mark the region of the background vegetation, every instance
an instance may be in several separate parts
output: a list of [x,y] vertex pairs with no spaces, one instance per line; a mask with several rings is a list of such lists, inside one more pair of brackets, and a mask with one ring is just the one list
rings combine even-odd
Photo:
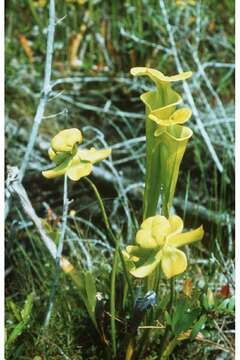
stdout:
[[[121,234],[122,244],[132,243],[139,222],[141,222],[145,148],[144,129],[144,107],[139,98],[140,93],[151,87],[147,81],[130,77],[129,69],[134,66],[148,66],[158,69],[167,75],[177,73],[179,64],[186,70],[192,69],[194,75],[187,88],[181,89],[187,103],[196,110],[189,126],[195,131],[182,164],[174,208],[185,221],[186,227],[194,228],[203,222],[205,233],[201,246],[188,248],[190,263],[188,270],[177,282],[178,291],[183,291],[190,282],[192,300],[204,294],[215,298],[214,304],[208,311],[208,318],[199,340],[185,342],[177,348],[171,359],[231,359],[234,352],[234,113],[234,2],[230,0],[218,1],[166,1],[167,19],[158,1],[153,0],[99,1],[62,1],[56,1],[56,13],[59,20],[56,26],[52,78],[55,82],[39,132],[35,148],[23,182],[32,204],[50,236],[57,242],[60,234],[63,182],[60,178],[50,182],[42,177],[41,170],[49,164],[47,151],[51,137],[64,128],[76,127],[82,129],[86,145],[111,146],[113,157],[96,168],[92,176],[102,195],[114,230]],[[26,216],[17,200],[11,202],[10,212],[6,222],[6,333],[16,332],[7,348],[7,359],[104,359],[104,354],[77,290],[65,275],[61,274],[49,327],[44,327],[55,266],[32,223]],[[6,164],[20,166],[27,144],[42,87],[48,17],[48,8],[44,1],[11,0],[6,3]],[[98,291],[109,301],[108,291],[110,279],[113,249],[109,244],[96,200],[87,184],[83,181],[69,184],[70,208],[64,254],[79,268],[91,268],[96,275]],[[158,330],[151,332],[151,344],[143,355],[144,359],[158,359]],[[122,317],[118,325],[119,334],[123,332],[127,317]],[[108,338],[108,316],[105,312],[103,323]],[[119,274],[119,293],[122,297],[121,279]],[[167,285],[161,283],[159,297]],[[25,303],[25,312],[21,313]]]

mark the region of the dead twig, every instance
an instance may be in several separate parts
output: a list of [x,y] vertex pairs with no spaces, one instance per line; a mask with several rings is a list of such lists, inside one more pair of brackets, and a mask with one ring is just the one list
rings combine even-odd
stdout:
[[38,132],[38,130],[42,120],[49,94],[51,90],[51,83],[50,85],[51,77],[52,61],[54,44],[55,24],[55,0],[50,0],[49,7],[49,23],[48,27],[47,48],[45,67],[43,87],[39,103],[34,120],[33,125],[30,136],[25,155],[21,165],[19,176],[20,181],[22,181],[29,162],[29,159],[32,153]]
[[[19,199],[24,211],[31,220],[32,220],[36,227],[44,244],[50,253],[52,257],[56,260],[57,256],[57,247],[54,242],[46,233],[42,224],[41,219],[37,215],[32,205],[27,193],[22,184],[20,180],[19,173],[19,169],[16,167],[12,167],[8,166],[8,175],[6,183],[7,189],[7,196],[13,195],[17,195]],[[64,257],[60,255],[60,266],[64,272],[69,273],[74,271],[74,268],[70,262]]]
[[12,167],[8,166],[8,175],[6,183],[7,189],[7,193],[9,197],[14,194],[18,196],[21,204],[25,212],[35,225],[45,245],[49,251],[53,258],[55,258],[57,253],[57,249],[55,244],[52,239],[48,237],[44,230],[43,226],[32,205],[26,191],[21,183],[19,174],[20,174],[18,167]]
[[[37,136],[39,127],[42,121],[45,109],[49,94],[51,90],[51,77],[52,61],[54,44],[55,24],[55,0],[50,0],[49,5],[49,20],[47,42],[47,48],[45,66],[44,76],[43,87],[41,94],[40,99],[34,119],[32,128],[31,132],[24,157],[21,166],[20,171],[18,175],[18,179],[19,183],[21,183],[25,174],[29,161],[33,151]],[[10,196],[8,196],[6,200],[5,211],[5,218],[7,217],[10,209]]]

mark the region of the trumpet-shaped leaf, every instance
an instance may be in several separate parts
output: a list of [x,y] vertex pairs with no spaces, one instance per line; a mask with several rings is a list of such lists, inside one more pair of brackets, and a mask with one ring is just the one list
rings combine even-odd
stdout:
[[169,113],[166,113],[166,109],[165,108],[161,108],[152,112],[149,116],[150,119],[154,121],[157,125],[164,126],[168,126],[176,124],[182,124],[188,121],[192,114],[192,111],[188,108],[182,108],[175,111],[169,116]]
[[[191,110],[186,108],[176,110],[176,106],[182,102],[182,97],[171,88],[171,83],[189,78],[192,74],[190,71],[172,76],[166,76],[159,71],[154,69],[143,67],[131,68],[131,74],[135,76],[147,76],[156,84],[156,90],[147,92],[141,95],[141,99],[144,103],[146,107],[146,172],[144,198],[144,212],[143,219],[155,215],[162,187],[164,185],[164,197],[163,202],[167,201],[163,208],[167,211],[171,206],[172,194],[175,189],[180,163],[186,147],[186,141],[183,147],[184,136],[179,134],[180,131],[177,124],[181,124],[187,121],[191,115]],[[166,172],[165,166],[166,160],[166,155],[172,158],[170,162],[173,166],[173,157],[176,158],[176,170],[170,169]],[[174,140],[181,143],[177,147],[172,144]],[[167,178],[163,182],[163,175]],[[177,129],[173,129],[176,125]],[[169,215],[166,211],[165,215]],[[171,185],[171,180],[174,183]],[[165,196],[168,194],[169,198]]]
[[178,106],[182,101],[182,97],[176,92],[172,89],[170,84],[164,83],[160,87],[155,90],[147,92],[141,95],[140,98],[147,108],[147,111],[150,115],[150,113],[154,113],[160,109],[160,108],[163,109],[163,113],[166,118],[172,114],[176,108],[177,104]]
[[170,209],[172,205],[174,195],[179,172],[180,165],[184,154],[186,149],[187,144],[189,140],[192,135],[191,129],[178,125],[176,125],[169,128],[168,132],[163,132],[159,137],[159,150],[160,154],[159,161],[160,173],[159,180],[161,188],[162,194],[163,209],[164,213],[168,214]]
[[185,80],[192,76],[192,72],[191,71],[187,72],[183,72],[172,76],[166,76],[158,70],[146,67],[135,67],[130,70],[131,74],[134,76],[148,76],[150,77],[152,81],[154,81],[157,86],[159,82],[173,82]]

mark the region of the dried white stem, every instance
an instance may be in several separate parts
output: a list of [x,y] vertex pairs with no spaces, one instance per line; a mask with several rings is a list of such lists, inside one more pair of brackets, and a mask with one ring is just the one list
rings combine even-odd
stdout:
[[60,263],[62,255],[63,248],[67,223],[67,217],[69,204],[67,186],[67,176],[65,173],[64,180],[64,184],[63,205],[63,210],[62,223],[60,239],[58,244],[55,262],[56,260],[56,271],[53,278],[50,297],[49,301],[47,314],[45,320],[45,324],[43,324],[47,327],[49,323],[51,316],[54,302],[57,288],[58,287],[59,279],[60,267]]
[[52,239],[48,237],[42,225],[41,221],[37,215],[32,205],[27,193],[22,184],[20,180],[19,173],[19,169],[16,167],[12,167],[8,166],[8,176],[6,184],[7,186],[7,193],[10,195],[17,195],[25,212],[33,222],[38,230],[41,237],[45,245],[49,251],[53,258],[56,258],[57,252],[57,248],[55,244]]
[[30,157],[33,151],[34,146],[37,136],[39,127],[42,121],[45,109],[49,94],[51,90],[51,85],[50,83],[51,79],[51,75],[52,61],[54,44],[55,22],[55,0],[50,0],[49,7],[49,23],[48,27],[47,48],[44,77],[43,87],[38,107],[35,115],[33,124],[30,136],[25,155],[20,168],[19,180],[22,181],[30,159]]

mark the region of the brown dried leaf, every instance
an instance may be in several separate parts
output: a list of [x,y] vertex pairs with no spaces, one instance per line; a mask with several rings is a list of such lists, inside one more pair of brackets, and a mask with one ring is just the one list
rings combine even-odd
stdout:
[[230,289],[229,284],[225,284],[217,293],[217,297],[218,296],[225,298],[228,298],[230,295]]
[[30,64],[33,64],[33,52],[29,44],[29,42],[27,38],[22,34],[20,34],[22,33],[18,34],[18,36],[20,43],[24,50],[24,51],[28,58]]
[[68,59],[70,67],[77,68],[75,67],[80,67],[81,64],[79,59],[78,58],[78,52],[83,38],[87,28],[86,24],[82,24],[80,28],[80,32],[76,34],[73,34],[70,38],[68,48]]
[[186,296],[191,297],[193,284],[192,285],[192,280],[190,279],[186,279],[183,285],[183,292]]

